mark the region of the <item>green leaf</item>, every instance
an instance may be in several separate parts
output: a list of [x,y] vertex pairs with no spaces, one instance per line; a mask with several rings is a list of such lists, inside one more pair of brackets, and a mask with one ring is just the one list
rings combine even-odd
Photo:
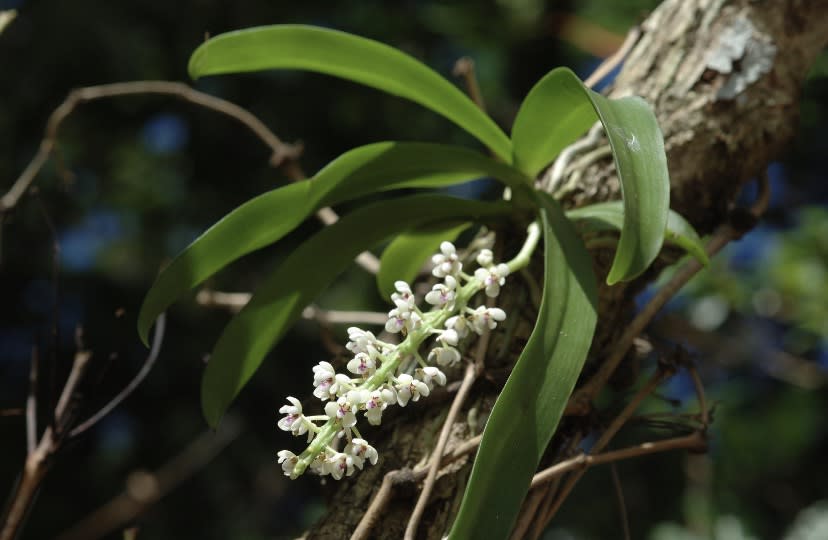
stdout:
[[376,278],[378,289],[383,298],[389,297],[394,291],[394,284],[398,279],[411,284],[429,256],[437,252],[442,241],[448,241],[453,242],[459,234],[469,227],[471,223],[461,223],[451,222],[445,223],[433,224],[399,235],[384,250],[380,260],[380,268]]
[[451,540],[482,538],[495,540],[508,538],[539,462],[559,422],[587,355],[596,325],[597,290],[590,257],[572,225],[555,202],[548,198],[541,198],[541,212],[545,242],[545,267],[543,297],[535,327],[503,390],[497,400],[487,423],[458,515],[449,536]]
[[146,344],[149,331],[157,316],[188,291],[237,258],[277,241],[300,224],[317,209],[349,200],[377,191],[404,188],[428,188],[441,187],[485,176],[492,176],[519,191],[528,189],[528,179],[512,167],[497,162],[475,151],[455,146],[425,143],[382,142],[356,148],[344,154],[319,171],[313,179],[296,183],[262,194],[239,206],[206,231],[172,261],[157,278],[144,301],[139,316],[138,325],[140,337]]
[[302,309],[350,265],[357,254],[395,235],[433,220],[452,219],[478,220],[509,216],[514,210],[509,203],[472,201],[437,195],[415,195],[371,204],[354,211],[301,244],[270,276],[255,293],[251,300],[227,325],[215,346],[202,380],[202,408],[209,425],[215,427],[232,400],[257,369],[268,352],[300,314]]
[[214,37],[197,48],[189,61],[189,74],[194,78],[210,75],[277,69],[300,69],[336,76],[369,86],[413,101],[445,117],[474,136],[507,163],[511,158],[511,144],[504,132],[459,89],[434,71],[409,55],[382,43],[335,30],[301,25],[273,25],[231,32]]
[[[565,212],[567,217],[578,222],[582,232],[597,232],[609,230],[619,230],[623,227],[624,210],[622,201],[613,201],[594,204]],[[668,216],[667,227],[665,233],[665,241],[680,247],[696,258],[700,262],[705,265],[709,265],[709,260],[702,242],[694,228],[679,214],[670,209]]]
[[515,121],[512,133],[515,166],[533,178],[568,145],[572,143],[598,119],[602,122],[609,138],[622,190],[625,212],[619,245],[607,279],[608,284],[634,278],[646,269],[658,255],[663,241],[669,206],[669,178],[663,139],[653,112],[643,99],[632,97],[610,100],[587,88],[570,69],[558,68],[549,73],[534,86],[522,104]]

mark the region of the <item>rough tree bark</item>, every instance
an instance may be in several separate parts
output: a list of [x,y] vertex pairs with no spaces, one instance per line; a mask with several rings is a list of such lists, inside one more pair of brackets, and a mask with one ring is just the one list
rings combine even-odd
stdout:
[[[635,94],[643,97],[654,106],[665,137],[672,187],[671,206],[686,217],[704,234],[728,220],[732,201],[744,183],[761,174],[770,160],[779,155],[796,133],[799,93],[810,66],[828,42],[828,17],[823,0],[667,0],[641,24],[641,34],[610,91],[612,97]],[[448,401],[428,400],[393,418],[382,434],[372,435],[383,458],[379,464],[330,489],[329,510],[307,535],[309,539],[340,539],[350,537],[387,471],[413,466],[427,457],[445,416]],[[507,287],[504,307],[517,323],[507,344],[494,335],[487,359],[487,374],[476,383],[473,394],[454,429],[448,449],[477,434],[531,328],[532,310],[525,284],[516,279]],[[471,465],[471,457],[444,468],[419,529],[419,538],[439,539],[449,528],[460,502]],[[601,289],[599,327],[586,370],[594,369],[612,348],[629,316],[632,296],[654,272],[635,283]],[[619,197],[619,186],[610,161],[603,160],[582,169],[579,182],[565,196],[566,203],[576,205]],[[416,498],[417,488],[412,483],[400,489],[373,529],[371,538],[396,540],[401,538]],[[596,251],[596,269],[605,271],[610,254]],[[556,436],[551,445],[560,444],[561,438]],[[557,449],[548,451],[553,458]]]

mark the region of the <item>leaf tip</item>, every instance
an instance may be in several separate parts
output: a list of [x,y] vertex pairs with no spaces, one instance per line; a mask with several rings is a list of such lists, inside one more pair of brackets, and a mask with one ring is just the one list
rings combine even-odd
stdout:
[[149,332],[153,324],[153,319],[148,317],[143,306],[139,314],[137,328],[140,340],[143,343],[145,347],[149,348]]
[[213,393],[208,391],[208,384],[207,371],[205,375],[202,380],[201,395],[201,399],[202,413],[209,427],[214,430],[218,428],[226,408],[218,401]]

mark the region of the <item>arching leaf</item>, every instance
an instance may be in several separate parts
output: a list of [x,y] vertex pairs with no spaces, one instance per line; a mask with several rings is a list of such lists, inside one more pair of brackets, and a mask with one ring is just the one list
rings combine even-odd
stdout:
[[598,119],[602,122],[607,133],[621,184],[625,211],[618,248],[607,279],[609,284],[634,278],[646,269],[656,257],[662,245],[669,206],[669,179],[663,139],[653,112],[643,99],[632,97],[611,100],[587,88],[570,69],[558,68],[549,73],[532,88],[520,108],[512,132],[514,163],[517,168],[534,177],[568,145],[572,143]]
[[481,538],[496,540],[508,538],[541,458],[556,429],[581,370],[591,343],[596,323],[597,290],[591,259],[573,226],[565,217],[558,204],[548,198],[542,198],[541,214],[545,243],[545,268],[542,300],[534,330],[495,404],[487,423],[458,515],[449,535],[450,540]]
[[510,204],[473,201],[438,195],[415,195],[372,204],[354,211],[301,244],[271,275],[254,294],[251,300],[227,325],[215,346],[202,380],[202,404],[205,417],[211,426],[216,426],[225,410],[260,365],[267,353],[310,302],[338,275],[347,268],[357,254],[399,233],[436,219],[480,220],[508,216],[512,211]]
[[455,86],[421,62],[393,47],[365,38],[330,29],[299,25],[273,25],[231,32],[214,37],[197,48],[190,59],[189,71],[193,79],[209,75],[279,69],[295,69],[312,71],[340,77],[408,99],[426,107],[452,121],[482,142],[507,163],[511,160],[511,143],[501,129],[463,93]]
[[[613,201],[594,204],[565,212],[567,217],[577,222],[584,232],[614,230],[619,230],[623,227],[624,209],[622,201]],[[705,265],[709,265],[709,260],[702,242],[694,228],[679,214],[670,209],[668,216],[667,227],[665,233],[665,241],[680,247],[696,258],[700,262]]]
[[423,143],[383,142],[359,147],[344,154],[319,171],[311,180],[299,182],[262,194],[241,205],[212,226],[181,253],[161,272],[143,302],[138,321],[139,334],[145,343],[150,329],[156,317],[187,292],[213,274],[239,257],[277,241],[295,228],[319,208],[354,199],[376,191],[404,188],[428,188],[441,187],[485,176],[497,178],[517,191],[528,189],[528,180],[518,171],[472,150],[457,146]]

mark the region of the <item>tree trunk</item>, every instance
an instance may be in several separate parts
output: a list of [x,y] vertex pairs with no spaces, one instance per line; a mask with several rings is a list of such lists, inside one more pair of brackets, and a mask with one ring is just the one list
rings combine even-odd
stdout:
[[[671,207],[686,217],[702,233],[708,233],[728,219],[732,203],[743,184],[762,173],[770,160],[779,155],[796,133],[799,93],[809,68],[828,41],[828,15],[821,0],[666,0],[641,26],[642,32],[609,93],[613,98],[636,93],[653,105],[664,133],[671,180]],[[306,538],[340,540],[351,535],[388,471],[416,465],[429,455],[445,416],[450,398],[430,399],[407,408],[370,439],[377,442],[381,462],[330,488],[329,510]],[[453,432],[448,449],[479,433],[500,388],[532,328],[531,294],[522,280],[514,278],[501,296],[514,327],[493,334],[484,376],[478,381]],[[419,528],[419,538],[439,539],[448,531],[461,501],[473,455],[442,470]],[[601,288],[598,329],[587,369],[591,371],[613,346],[629,317],[632,296],[655,271],[635,283]],[[619,198],[620,189],[610,160],[596,162],[580,171],[579,180],[563,197],[569,205]],[[401,539],[420,487],[410,483],[397,489],[394,498],[375,524],[370,538]],[[596,264],[599,274],[606,271],[611,253],[597,252]],[[551,445],[561,444],[562,437],[555,437]]]

